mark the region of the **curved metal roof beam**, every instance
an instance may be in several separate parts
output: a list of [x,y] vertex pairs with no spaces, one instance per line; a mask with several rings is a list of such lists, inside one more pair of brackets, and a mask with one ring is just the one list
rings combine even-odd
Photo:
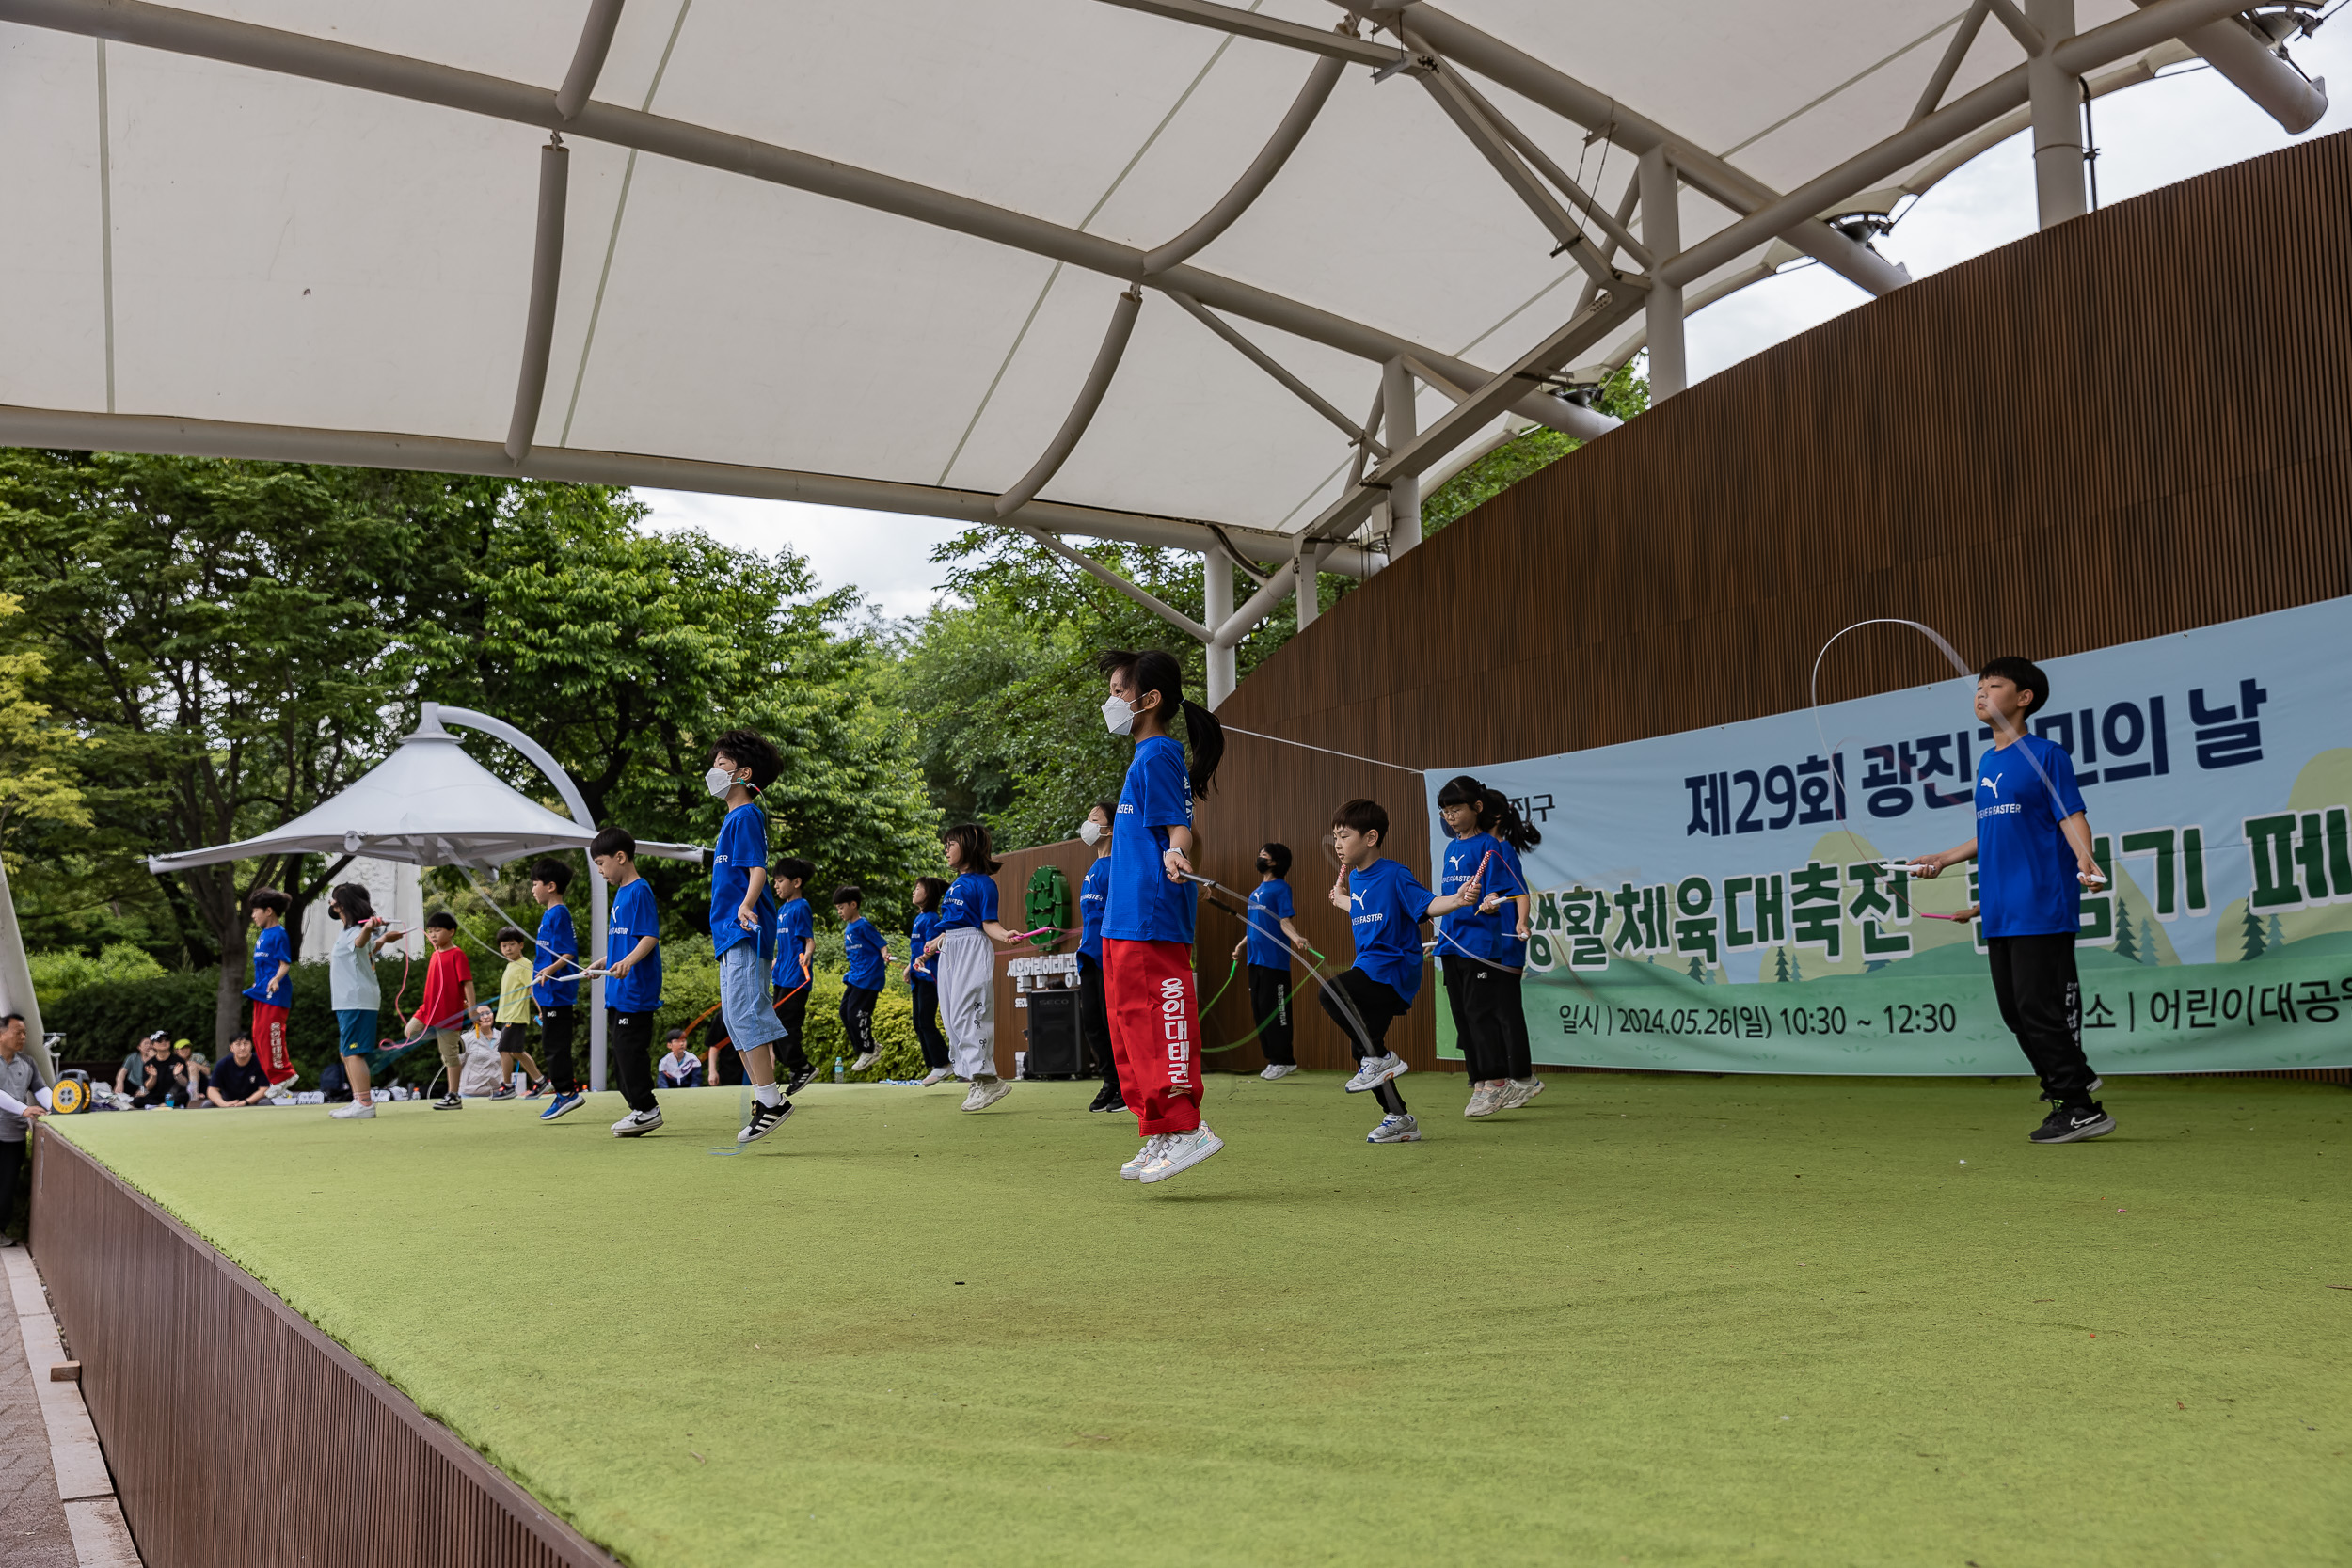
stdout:
[[[2263,41],[2235,15],[2228,15],[2182,34],[2180,40],[2291,134],[2306,131],[2323,117],[2328,104],[2324,81],[2309,78]],[[2143,8],[2156,0],[2136,0]]]
[[1295,101],[1262,150],[1235,182],[1202,216],[1178,236],[1146,253],[1142,265],[1147,277],[1183,261],[1215,240],[1255,201],[1289,160],[1337,85],[1347,61],[1327,55],[1317,60]]
[[606,61],[622,11],[624,0],[591,0],[590,9],[564,80],[556,94],[557,112],[565,121],[571,120],[589,101]]
[[542,408],[553,336],[564,233],[568,176],[568,152],[558,136],[541,149],[534,251],[520,372],[504,451],[512,463],[520,464],[531,451]]
[[1118,296],[1110,322],[1087,377],[1060,429],[1025,476],[997,498],[993,508],[998,518],[1009,517],[1035,498],[1069,457],[1098,410],[1127,347],[1141,304],[1140,289],[1133,286]]
[[1355,425],[1347,417],[1253,342],[1190,296],[1174,290],[1165,290],[1168,296],[1195,318],[1360,446],[1369,446],[1376,455],[1385,455],[1387,449],[1365,430]]

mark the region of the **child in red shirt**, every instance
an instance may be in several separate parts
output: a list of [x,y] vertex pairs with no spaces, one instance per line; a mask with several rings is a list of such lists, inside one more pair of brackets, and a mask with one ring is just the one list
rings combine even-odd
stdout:
[[459,1091],[463,1062],[462,1028],[474,1005],[474,989],[469,958],[456,944],[456,920],[449,911],[438,911],[426,918],[423,932],[432,950],[425,977],[422,1000],[417,1012],[408,1021],[405,1037],[413,1040],[430,1029],[435,1033],[446,1079],[446,1095],[435,1102],[435,1109],[463,1108]]

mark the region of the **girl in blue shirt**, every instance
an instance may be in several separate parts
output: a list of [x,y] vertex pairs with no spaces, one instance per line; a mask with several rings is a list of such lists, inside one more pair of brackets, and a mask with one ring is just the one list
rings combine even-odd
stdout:
[[1103,1085],[1088,1109],[1091,1112],[1118,1112],[1128,1106],[1118,1074],[1116,1052],[1112,1051],[1102,964],[1103,944],[1102,923],[1108,897],[1113,831],[1118,801],[1106,799],[1093,804],[1079,831],[1079,838],[1093,848],[1095,857],[1083,878],[1078,894],[1080,941],[1077,949],[1083,1031],[1097,1057]]
[[722,1019],[753,1088],[755,1101],[749,1122],[738,1134],[739,1144],[763,1139],[788,1117],[794,1108],[776,1082],[775,1043],[785,1033],[771,1002],[767,981],[774,944],[775,905],[767,886],[769,852],[765,814],[755,800],[781,771],[782,760],[774,746],[755,731],[739,728],[718,736],[704,781],[707,791],[728,808],[713,853],[709,930],[719,965]]
[[1265,1066],[1260,1077],[1274,1082],[1297,1072],[1290,1015],[1292,947],[1305,948],[1306,942],[1291,920],[1295,911],[1292,892],[1286,879],[1293,856],[1285,845],[1270,842],[1262,846],[1255,860],[1260,880],[1249,895],[1246,933],[1233,951],[1234,959],[1248,958],[1248,992]]
[[937,928],[937,911],[949,884],[942,878],[928,876],[916,879],[913,895],[914,914],[911,927],[910,958],[904,969],[913,1002],[913,1023],[928,1069],[921,1086],[930,1086],[953,1076],[947,1041],[938,1026],[939,1002],[933,958],[927,949]]
[[1521,994],[1531,901],[1518,854],[1541,842],[1540,832],[1525,822],[1507,798],[1467,774],[1449,779],[1437,797],[1439,815],[1450,835],[1439,879],[1440,891],[1451,893],[1474,879],[1490,890],[1479,903],[1444,916],[1438,925],[1440,973],[1473,1087],[1465,1116],[1481,1117],[1525,1103],[1544,1087],[1534,1075]]
[[941,1003],[954,1072],[972,1084],[961,1109],[977,1112],[1001,1100],[1012,1086],[994,1071],[993,956],[991,941],[1010,944],[1019,939],[997,920],[998,891],[993,876],[999,868],[986,826],[967,822],[948,828],[940,835],[944,853],[954,878],[943,896],[927,951],[936,955]]
[[1374,1144],[1422,1140],[1418,1126],[1393,1083],[1408,1067],[1384,1041],[1390,1023],[1408,1012],[1422,982],[1422,953],[1419,930],[1421,921],[1477,903],[1481,885],[1475,874],[1451,895],[1433,895],[1405,866],[1381,855],[1391,822],[1385,809],[1371,800],[1356,799],[1340,807],[1332,821],[1333,847],[1343,869],[1329,895],[1334,906],[1348,913],[1356,963],[1331,980],[1322,993],[1322,1006],[1347,1037],[1360,1066],[1346,1085],[1348,1092],[1373,1091],[1386,1114],[1366,1139]]
[[846,1038],[856,1054],[849,1070],[865,1071],[879,1059],[880,1050],[872,1030],[872,1010],[886,977],[887,942],[877,927],[862,915],[862,886],[843,883],[833,895],[837,916],[843,921],[846,970],[839,1016]]
[[[1223,731],[1213,715],[1183,696],[1181,667],[1170,653],[1107,650],[1097,658],[1109,689],[1103,714],[1112,734],[1135,736],[1136,751],[1116,805],[1103,935],[1103,966],[1111,1040],[1127,1105],[1136,1110],[1145,1145],[1120,1173],[1150,1183],[1167,1179],[1215,1154],[1223,1145],[1200,1117],[1199,1067],[1200,1023],[1192,958],[1196,886],[1189,881],[1194,799],[1208,790],[1224,748]],[[1191,744],[1191,762],[1169,731],[1180,711]]]

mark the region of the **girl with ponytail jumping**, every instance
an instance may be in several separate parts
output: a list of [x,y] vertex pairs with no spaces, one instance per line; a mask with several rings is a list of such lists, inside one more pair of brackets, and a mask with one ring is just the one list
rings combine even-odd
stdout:
[[939,992],[955,1074],[971,1082],[961,1110],[979,1111],[1000,1101],[1012,1087],[994,1069],[993,942],[1009,945],[1019,939],[998,921],[998,890],[993,879],[1001,863],[994,859],[988,828],[968,822],[946,829],[940,836],[945,857],[955,878],[941,899],[928,951],[936,954]]
[[1473,880],[1490,890],[1475,908],[1460,908],[1438,922],[1438,954],[1449,1007],[1474,1086],[1465,1115],[1478,1118],[1523,1104],[1545,1087],[1533,1074],[1531,1048],[1521,999],[1531,901],[1518,853],[1541,842],[1541,832],[1524,821],[1507,798],[1467,774],[1449,779],[1438,795],[1438,813],[1452,839],[1443,857],[1439,891],[1450,895]]
[[[1223,1142],[1200,1119],[1200,1023],[1191,957],[1198,894],[1184,876],[1192,871],[1194,798],[1207,792],[1224,749],[1224,733],[1212,713],[1183,696],[1181,669],[1172,654],[1154,651],[1105,650],[1096,660],[1109,686],[1103,712],[1111,734],[1134,736],[1136,748],[1119,798],[1111,843],[1108,895],[1101,929],[1104,991],[1118,1076],[1145,1140],[1138,1153],[1120,1167],[1120,1177],[1156,1183],[1181,1173],[1220,1150]],[[1169,731],[1181,709],[1191,746],[1191,763]]]

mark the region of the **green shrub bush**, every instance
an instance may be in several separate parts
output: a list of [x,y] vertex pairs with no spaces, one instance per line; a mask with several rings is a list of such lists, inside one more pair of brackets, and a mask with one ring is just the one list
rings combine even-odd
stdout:
[[107,945],[96,958],[75,950],[50,950],[28,955],[27,962],[36,995],[46,1022],[49,1012],[74,992],[98,984],[156,978],[168,973],[146,950],[127,942]]

